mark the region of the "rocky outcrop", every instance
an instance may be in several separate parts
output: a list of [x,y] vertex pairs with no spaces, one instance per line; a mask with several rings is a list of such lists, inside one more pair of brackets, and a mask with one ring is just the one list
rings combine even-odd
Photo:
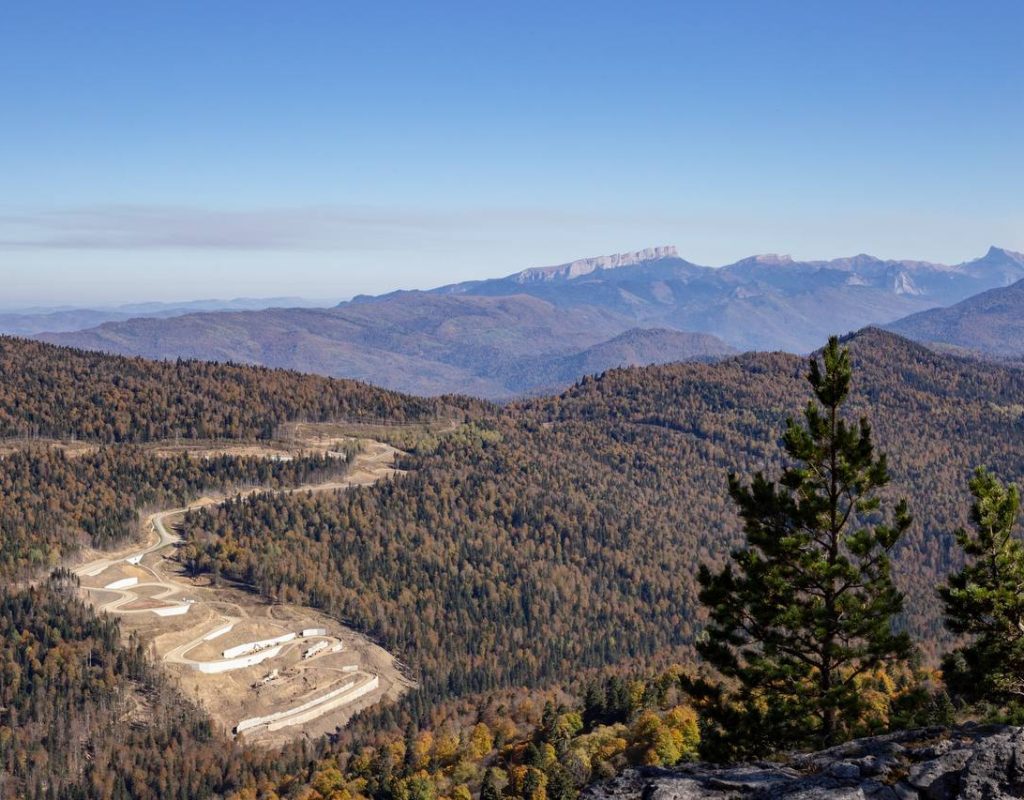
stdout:
[[518,283],[522,283],[560,279],[569,280],[600,270],[617,268],[670,258],[679,258],[676,246],[660,246],[633,252],[581,259],[561,265],[526,269],[510,277]]
[[858,740],[820,752],[789,756],[776,763],[758,763],[724,767],[696,764],[671,769],[645,768],[628,771],[618,778],[589,787],[584,793],[585,800],[696,800],[701,797],[722,800],[855,800],[1000,800],[1024,797],[1024,729],[1001,726],[967,726],[954,729],[932,728]]

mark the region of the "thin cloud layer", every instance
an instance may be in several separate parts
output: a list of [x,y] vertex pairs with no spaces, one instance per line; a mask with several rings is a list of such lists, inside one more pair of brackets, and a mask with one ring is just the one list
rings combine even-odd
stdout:
[[520,225],[541,226],[599,223],[606,220],[589,216],[534,210],[495,210],[441,213],[363,208],[318,207],[227,210],[164,206],[96,206],[66,209],[16,212],[0,216],[0,248],[10,250],[142,250],[165,249],[235,250],[360,250],[412,246],[434,238],[475,238],[488,231]]
[[275,250],[364,248],[375,243],[392,243],[413,233],[422,234],[437,226],[437,220],[410,214],[388,214],[360,209],[308,208],[241,210],[220,210],[180,207],[132,206],[97,206],[91,207],[10,214],[0,217],[0,246],[7,249],[108,250],[189,249]]

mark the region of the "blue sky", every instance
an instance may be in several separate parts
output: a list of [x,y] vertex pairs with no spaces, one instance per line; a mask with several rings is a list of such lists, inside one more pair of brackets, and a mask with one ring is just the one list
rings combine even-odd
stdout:
[[231,2],[34,2],[0,5],[0,306],[294,294],[330,298],[503,274],[519,268],[672,243],[690,260],[719,265],[759,251],[822,259],[860,252],[954,262],[981,255],[991,243],[1024,251],[1024,4],[1017,2],[672,2]]

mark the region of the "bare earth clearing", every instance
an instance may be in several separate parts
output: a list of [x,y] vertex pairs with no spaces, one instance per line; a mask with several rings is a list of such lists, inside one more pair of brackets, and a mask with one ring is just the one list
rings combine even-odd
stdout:
[[[396,698],[413,685],[390,654],[361,635],[311,608],[269,602],[240,586],[213,586],[207,577],[189,578],[173,556],[181,539],[174,525],[187,510],[224,502],[226,497],[204,497],[182,508],[159,511],[147,517],[143,526],[149,541],[118,552],[93,553],[74,570],[81,580],[82,592],[98,610],[119,615],[125,634],[140,633],[153,655],[220,724],[251,741],[277,745],[298,735],[319,736],[345,724],[356,712],[383,699]],[[362,439],[363,449],[342,479],[279,491],[334,491],[372,483],[397,473],[392,464],[398,451],[388,444]],[[317,434],[314,442],[307,438],[302,444],[238,445],[221,449],[213,443],[186,448],[200,457],[225,452],[287,458],[301,452],[342,450],[351,440]],[[160,444],[157,453],[178,449],[175,445]],[[253,488],[232,497],[267,491]],[[309,435],[316,426],[307,426],[303,433]]]

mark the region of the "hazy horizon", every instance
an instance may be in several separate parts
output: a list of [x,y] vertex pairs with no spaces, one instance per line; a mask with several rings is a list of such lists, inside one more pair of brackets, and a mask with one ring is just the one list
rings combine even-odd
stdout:
[[[259,303],[266,301],[291,301],[306,307],[327,307],[351,300],[358,295],[323,297],[295,295],[242,295],[233,296],[151,297],[138,297],[107,302],[101,301],[93,303],[41,303],[14,305],[0,303],[0,313],[25,314],[77,309],[106,310],[130,309],[149,305],[171,307],[202,303],[238,303],[244,301]],[[983,257],[991,247],[1003,247],[998,244],[992,244],[978,250],[975,254],[959,260],[936,260],[915,258],[911,256],[904,258],[881,256],[875,253],[853,252],[830,256],[801,258],[788,252],[778,251],[747,254],[727,263],[719,264],[701,264],[680,251],[679,256],[687,261],[715,269],[723,268],[746,258],[761,256],[783,256],[801,262],[829,261],[863,255],[894,261],[922,261],[951,266]],[[574,261],[633,252],[636,250],[619,250],[601,254],[594,253],[561,261],[542,264],[532,264],[499,274],[472,276],[461,280],[468,281],[498,279],[523,270],[563,265]],[[436,289],[453,282],[415,286],[396,286],[376,292],[363,294],[386,294],[391,291]],[[1012,248],[1003,248],[1015,252]]]
[[956,264],[982,255],[990,245],[1024,251],[1024,151],[1015,144],[1024,119],[1024,55],[1016,42],[1024,7],[1005,0],[974,8],[955,3],[866,3],[844,9],[799,2],[771,7],[751,2],[712,5],[583,3],[494,5],[390,3],[356,7],[321,2],[285,7],[234,2],[215,4],[44,3],[0,8],[5,125],[0,128],[0,272],[5,280],[1,307],[113,305],[213,297],[339,298],[505,275],[522,269],[671,243],[695,263],[722,265],[756,253],[785,252],[802,261],[862,253]]

